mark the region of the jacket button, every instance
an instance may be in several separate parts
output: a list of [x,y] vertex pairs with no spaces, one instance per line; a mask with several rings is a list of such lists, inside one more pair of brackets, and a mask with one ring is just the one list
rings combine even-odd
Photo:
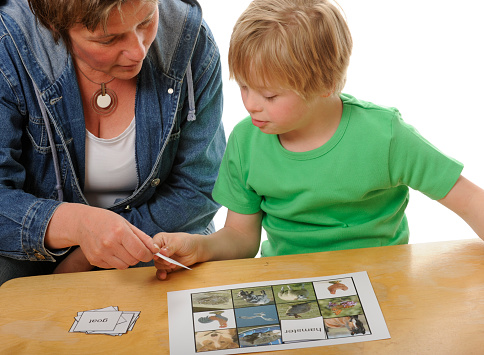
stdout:
[[156,178],[151,181],[151,186],[154,187],[158,186],[160,183],[160,179],[158,178]]
[[45,256],[44,256],[38,252],[34,253],[34,256],[39,260],[45,260]]
[[169,88],[168,90],[168,94],[173,94],[174,91],[173,88]]

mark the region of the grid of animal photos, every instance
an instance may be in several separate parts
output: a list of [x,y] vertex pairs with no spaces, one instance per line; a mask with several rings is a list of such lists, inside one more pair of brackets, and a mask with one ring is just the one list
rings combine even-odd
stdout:
[[[214,351],[216,353],[242,353],[287,348],[287,344],[294,344],[290,348],[329,345],[347,342],[365,341],[389,337],[379,306],[368,279],[368,283],[371,294],[367,295],[368,287],[364,290],[366,301],[373,304],[368,310],[373,314],[379,312],[379,329],[384,328],[383,332],[374,337],[373,323],[369,323],[367,311],[355,283],[355,276],[362,276],[355,273],[340,276],[314,280],[307,279],[278,281],[264,284],[254,284],[234,285],[228,289],[190,290],[191,317],[195,349],[194,353]],[[172,322],[176,318],[170,318],[170,345],[176,337],[179,344],[181,337],[172,336]],[[169,295],[169,315],[175,299]],[[240,349],[240,351],[221,351],[227,349]],[[184,338],[185,346],[189,339]]]

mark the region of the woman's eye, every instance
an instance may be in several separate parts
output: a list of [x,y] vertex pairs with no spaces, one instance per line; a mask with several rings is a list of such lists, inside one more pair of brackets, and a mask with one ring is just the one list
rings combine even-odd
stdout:
[[105,39],[98,41],[99,44],[106,45],[112,44],[115,40],[115,37],[111,37],[113,38]]
[[144,28],[149,27],[150,24],[152,23],[153,19],[150,19],[145,21],[139,25],[140,28]]

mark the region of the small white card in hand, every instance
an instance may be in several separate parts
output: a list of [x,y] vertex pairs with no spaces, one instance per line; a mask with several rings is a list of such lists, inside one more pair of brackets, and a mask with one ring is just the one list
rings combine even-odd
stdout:
[[180,266],[189,270],[191,270],[192,269],[188,267],[168,257],[161,254],[161,253],[158,252],[154,254],[165,260],[176,265]]

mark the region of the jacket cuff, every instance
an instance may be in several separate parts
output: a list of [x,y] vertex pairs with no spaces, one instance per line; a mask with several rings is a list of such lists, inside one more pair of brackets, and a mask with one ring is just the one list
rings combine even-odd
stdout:
[[54,256],[59,256],[65,254],[70,248],[66,248],[54,250],[49,250],[45,248],[44,241],[45,236],[48,225],[56,209],[60,206],[61,202],[53,200],[45,200],[36,200],[29,209],[22,222],[22,229],[21,234],[23,250],[31,261],[49,261],[56,262]]

